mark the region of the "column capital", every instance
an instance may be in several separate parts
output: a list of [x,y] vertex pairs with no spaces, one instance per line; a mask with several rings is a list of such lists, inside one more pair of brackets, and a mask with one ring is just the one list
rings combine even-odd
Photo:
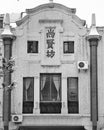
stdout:
[[95,46],[97,47],[98,45],[98,39],[93,39],[89,40],[89,43],[90,47]]
[[99,35],[89,35],[86,37],[89,42],[93,41],[97,41],[101,40],[101,36]]
[[13,39],[12,39],[8,37],[9,38],[4,38],[3,41],[3,45],[6,46],[7,45],[8,46],[12,46],[12,43]]
[[15,40],[16,38],[16,36],[9,34],[1,34],[1,38],[4,40],[8,39]]

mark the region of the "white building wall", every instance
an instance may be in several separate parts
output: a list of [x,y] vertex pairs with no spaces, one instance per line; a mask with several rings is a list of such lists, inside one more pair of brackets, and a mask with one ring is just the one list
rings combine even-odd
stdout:
[[[88,49],[89,49],[85,40],[86,31],[87,30],[83,27],[76,21],[72,19],[72,15],[64,12],[59,12],[59,10],[54,10],[52,11],[51,12],[49,8],[48,10],[41,11],[35,14],[35,13],[29,15],[28,20],[21,25],[21,26],[16,29],[16,32],[17,38],[14,45],[14,52],[13,54],[16,58],[16,70],[14,73],[17,84],[16,88],[13,90],[12,95],[12,114],[22,114],[23,86],[23,77],[27,77],[31,76],[34,77],[34,111],[33,115],[24,115],[22,125],[48,125],[62,125],[80,125],[89,126],[91,125],[90,118],[90,87],[89,70],[87,71],[80,71],[79,73],[77,66],[77,61],[80,60],[89,60],[89,58],[87,54]],[[40,77],[40,73],[61,73],[62,75],[62,110],[62,114],[58,115],[43,115],[39,114],[39,104],[40,98],[39,100]],[[67,77],[78,77],[79,79],[78,89],[79,97],[79,114],[67,114]],[[56,42],[56,52],[56,59],[52,60],[53,59],[49,60],[49,59],[45,57],[44,50],[44,44],[45,38],[44,40],[45,27],[49,27],[50,26],[55,26],[56,28],[57,33]],[[27,54],[27,40],[38,40],[39,42],[39,53],[37,54]],[[67,41],[65,40],[73,40],[75,43],[75,53],[73,54],[63,54],[63,41]],[[54,20],[51,24],[47,19],[50,20]],[[45,21],[42,23],[41,19]]]
[[[1,68],[0,69],[0,128],[4,127],[3,126],[2,118],[3,106],[2,108],[3,104],[3,85],[2,87],[3,79],[3,72]],[[3,49],[3,43],[1,39],[0,40],[0,67],[2,67],[2,62],[3,52],[4,54]]]
[[[18,114],[23,115],[23,120],[21,124],[16,124],[11,121],[10,124],[10,130],[15,129],[19,126],[29,126],[27,125],[34,126],[32,125],[40,126],[47,125],[47,124],[51,126],[55,125],[64,126],[83,126],[89,130],[91,129],[90,112],[90,66],[87,71],[79,71],[77,67],[77,61],[83,60],[87,60],[90,65],[89,56],[89,44],[85,38],[87,34],[86,28],[81,25],[78,20],[73,18],[73,14],[67,12],[60,9],[49,9],[51,8],[29,14],[28,19],[25,21],[14,31],[17,37],[13,44],[13,56],[15,59],[15,70],[12,76],[12,81],[16,81],[16,85],[12,92],[11,104],[12,114]],[[43,114],[45,115],[40,114],[39,106],[40,88],[40,73],[61,73],[62,79],[62,107],[61,114]],[[78,85],[79,107],[79,114],[67,114],[67,77],[78,77],[79,80]],[[22,114],[23,91],[23,77],[34,77],[34,109],[33,114]],[[45,28],[50,26],[55,26],[56,28],[57,36],[55,40],[56,42],[56,56],[54,60],[51,60],[46,57],[44,51],[44,44],[45,39],[44,38]],[[39,54],[27,54],[27,40],[34,40],[39,41]],[[63,41],[67,40],[71,40],[75,42],[75,54],[63,54]],[[101,105],[103,101],[100,100],[103,96],[103,89],[101,83],[103,83],[103,78],[102,81],[99,77],[99,86],[101,86],[101,89],[99,89],[99,93],[101,92],[101,95],[99,94],[99,108],[100,106],[99,112],[102,117],[103,113],[103,109]],[[0,100],[2,100],[2,91],[0,88]],[[101,53],[99,49],[98,53],[100,56],[103,51]],[[0,106],[0,115],[2,110]],[[103,60],[99,59],[102,61],[103,66]],[[98,67],[101,68],[100,64]],[[101,118],[102,122],[104,120]],[[98,72],[102,73],[103,76],[103,72]],[[104,49],[100,47],[98,48]],[[41,21],[44,20],[44,22]]]
[[[14,75],[14,80],[18,83],[12,92],[12,114],[22,114],[22,110],[23,90],[23,77],[27,77],[31,76],[34,77],[34,113],[31,115],[24,115],[22,125],[46,125],[48,122],[48,125],[80,125],[89,126],[91,125],[90,118],[90,87],[89,70],[87,71],[80,71],[79,73],[77,66],[77,61],[80,60],[89,60],[87,53],[89,46],[86,45],[86,41],[84,41],[86,33],[86,29],[83,27],[72,18],[72,14],[68,14],[64,12],[57,10],[50,11],[50,9],[48,9],[43,11],[29,15],[28,20],[26,21],[16,29],[16,34],[17,38],[13,45],[13,55],[16,59],[16,70],[13,75]],[[58,115],[43,115],[39,114],[39,99],[40,77],[40,73],[61,73],[62,75],[62,106],[62,114]],[[79,79],[78,89],[79,97],[79,114],[67,114],[67,95],[66,97],[67,89],[67,77],[78,77]],[[45,27],[49,27],[50,26],[55,26],[56,28],[57,33],[56,42],[56,52],[56,59],[52,60],[50,60],[44,56],[44,44],[45,38],[44,40]],[[39,42],[39,53],[37,54],[27,54],[27,40],[38,40]],[[63,54],[63,41],[67,41],[65,40],[73,40],[75,43],[75,53],[73,54]],[[54,21],[51,23],[46,19],[50,20]],[[42,24],[41,20],[45,20]],[[11,128],[13,124],[11,122]]]
[[98,116],[99,114],[98,119],[98,128],[100,129],[104,129],[104,104],[103,106],[104,102],[104,99],[103,101],[104,97],[104,35],[103,31],[104,33],[104,28],[98,28],[99,33],[102,37],[98,44],[98,57],[97,55],[98,61]]

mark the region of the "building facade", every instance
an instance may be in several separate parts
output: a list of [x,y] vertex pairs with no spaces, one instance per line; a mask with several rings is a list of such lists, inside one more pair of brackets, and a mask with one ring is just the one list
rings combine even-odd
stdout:
[[[55,129],[64,129],[68,130],[81,129],[92,130],[98,129],[103,129],[104,125],[104,104],[103,106],[104,88],[103,86],[104,82],[103,78],[104,76],[104,68],[103,51],[104,47],[103,42],[104,36],[104,28],[100,27],[96,28],[94,17],[93,17],[91,29],[86,28],[86,21],[79,18],[76,14],[76,9],[69,8],[63,5],[56,3],[47,3],[34,8],[26,10],[26,16],[16,22],[17,26],[16,28],[10,28],[9,20],[5,21],[4,26],[4,30],[1,35],[2,48],[4,49],[4,58],[9,62],[10,58],[14,56],[15,62],[13,74],[9,71],[4,71],[4,78],[1,78],[1,84],[4,83],[0,89],[0,128],[6,130],[31,130],[44,129],[48,130]],[[15,85],[11,88],[11,86],[15,81]]]

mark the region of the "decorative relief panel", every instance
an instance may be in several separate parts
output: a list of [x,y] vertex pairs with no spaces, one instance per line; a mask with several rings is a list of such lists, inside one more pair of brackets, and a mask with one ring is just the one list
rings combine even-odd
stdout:
[[[60,64],[60,42],[59,44],[60,40],[60,34],[63,30],[61,24],[62,21],[60,20],[51,20],[47,21],[47,20],[44,21],[45,20],[41,21],[41,28],[40,33],[41,37],[41,41],[43,44],[41,44],[41,65],[44,66],[59,66]],[[44,40],[44,43],[43,42]]]

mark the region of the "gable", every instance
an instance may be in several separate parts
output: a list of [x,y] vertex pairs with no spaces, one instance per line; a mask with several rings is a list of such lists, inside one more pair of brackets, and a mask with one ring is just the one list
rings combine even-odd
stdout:
[[[53,19],[51,18],[55,19],[55,15],[56,15],[56,19],[58,18],[59,14],[61,15],[64,14],[68,16],[66,17],[70,16],[69,17],[71,16],[73,20],[74,20],[79,24],[82,26],[84,26],[86,22],[75,15],[76,11],[76,9],[74,8],[69,8],[63,5],[56,3],[47,3],[49,4],[44,4],[34,8],[30,9],[26,9],[26,13],[27,15],[20,20],[16,22],[17,26],[19,26],[28,20],[28,18],[34,15],[38,15],[36,14],[42,13],[42,16],[44,16],[43,20],[44,19],[48,18],[46,19]],[[48,17],[47,16],[48,13],[50,16],[50,18]],[[45,13],[46,11],[47,13],[47,14]],[[59,13],[57,13],[58,11]],[[63,16],[62,17],[63,19]]]

